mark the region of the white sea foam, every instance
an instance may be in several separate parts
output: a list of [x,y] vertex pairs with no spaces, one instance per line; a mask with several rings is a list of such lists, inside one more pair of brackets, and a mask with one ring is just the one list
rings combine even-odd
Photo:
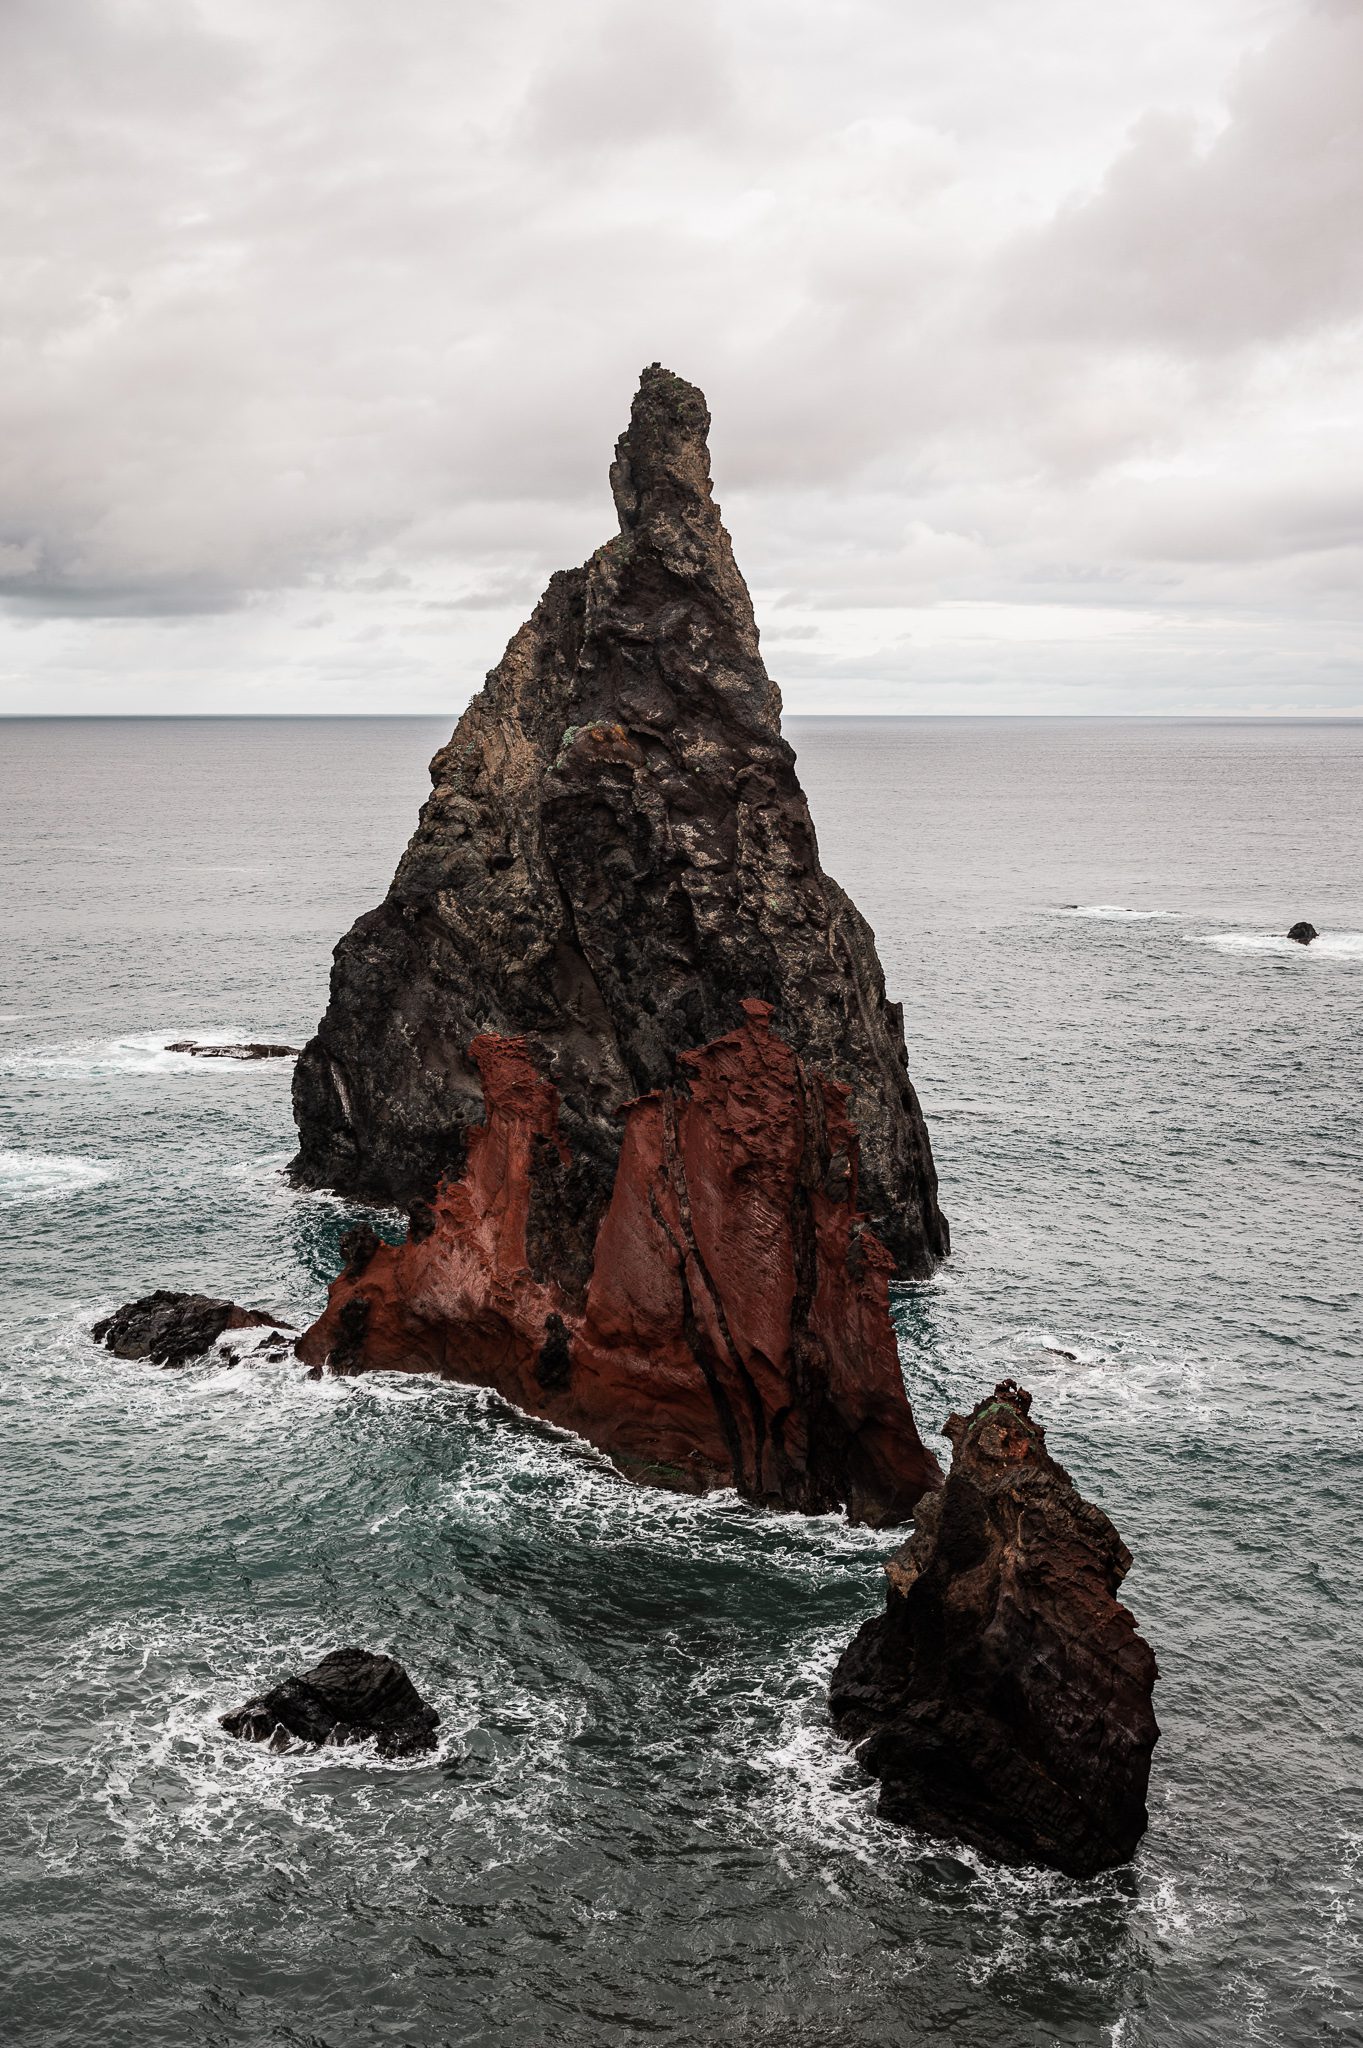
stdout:
[[1175,919],[1178,913],[1158,909],[1143,909],[1114,905],[1101,904],[1097,905],[1072,905],[1060,906],[1060,914],[1104,921],[1139,921]]
[[292,1073],[289,1060],[244,1061],[195,1057],[189,1053],[169,1051],[170,1044],[188,1040],[207,1045],[241,1044],[257,1034],[242,1030],[203,1031],[174,1025],[156,1033],[131,1034],[110,1040],[84,1040],[72,1044],[16,1048],[0,1056],[0,1073],[50,1076],[116,1074],[182,1076],[192,1073],[237,1073],[280,1068]]
[[1261,932],[1232,932],[1187,935],[1195,943],[1207,945],[1226,953],[1264,954],[1312,960],[1363,961],[1363,932],[1344,931],[1323,933],[1306,947],[1280,934]]
[[[409,1512],[419,1518],[496,1529],[505,1521],[508,1497],[551,1503],[555,1527],[600,1549],[656,1548],[667,1555],[690,1554],[741,1566],[753,1564],[759,1544],[763,1569],[823,1579],[837,1557],[873,1566],[904,1534],[850,1525],[842,1515],[767,1514],[752,1507],[730,1488],[694,1497],[626,1480],[607,1457],[584,1439],[525,1415],[486,1389],[426,1383],[484,1439],[485,1450]],[[360,1398],[380,1402],[415,1398],[419,1385],[397,1386],[407,1375],[374,1375],[350,1384]]]
[[63,1155],[48,1155],[3,1149],[0,1153],[0,1209],[69,1198],[117,1176],[119,1169],[110,1162]]
[[[565,1752],[586,1721],[583,1701],[544,1699],[520,1684],[512,1666],[495,1655],[461,1675],[453,1697],[407,1658],[413,1680],[443,1715],[435,1751],[410,1759],[383,1759],[372,1745],[276,1750],[235,1740],[218,1727],[218,1716],[287,1670],[305,1669],[336,1642],[335,1629],[319,1621],[288,1639],[267,1634],[254,1614],[140,1614],[95,1632],[55,1661],[46,1714],[87,1716],[88,1742],[60,1762],[70,1791],[35,1847],[49,1868],[86,1867],[94,1834],[106,1833],[124,1859],[225,1873],[262,1864],[300,1881],[315,1883],[317,1857],[335,1851],[353,1882],[380,1886],[411,1871],[423,1857],[412,1844],[410,1802],[428,1806],[433,1776],[440,1778],[440,1827],[480,1838],[484,1869],[540,1853],[555,1833],[547,1808],[565,1773]],[[21,1752],[44,1754],[48,1741],[37,1718],[16,1731]],[[457,1766],[472,1750],[478,1762],[465,1776]],[[101,1717],[97,1703],[117,1698],[121,1706]]]
[[1024,1335],[1024,1343],[1071,1363],[1086,1366],[1095,1366],[1104,1362],[1104,1354],[1096,1345],[1076,1339],[1068,1340],[1058,1337],[1051,1329],[1043,1327]]

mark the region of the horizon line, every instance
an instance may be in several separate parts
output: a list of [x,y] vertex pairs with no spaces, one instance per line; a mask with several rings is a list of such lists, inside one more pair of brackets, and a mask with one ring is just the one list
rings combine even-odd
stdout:
[[[1018,720],[1066,720],[1077,722],[1331,723],[1363,723],[1363,710],[1298,710],[1272,712],[1202,711],[1116,712],[1040,711],[972,712],[887,711],[783,712],[782,722],[942,722],[979,723]],[[452,713],[437,710],[392,712],[364,711],[49,711],[0,711],[0,722],[224,722],[236,720],[264,722],[365,720],[391,722],[460,719],[466,706]]]

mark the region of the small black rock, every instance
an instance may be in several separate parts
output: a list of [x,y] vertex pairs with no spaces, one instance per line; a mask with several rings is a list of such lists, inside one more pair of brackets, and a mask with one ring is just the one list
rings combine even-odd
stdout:
[[1286,935],[1289,940],[1294,941],[1304,946],[1308,945],[1319,936],[1317,929],[1310,922],[1302,920],[1296,923],[1291,927]]
[[120,1307],[93,1327],[92,1336],[118,1358],[177,1366],[210,1351],[224,1331],[258,1327],[290,1331],[292,1327],[268,1312],[247,1309],[227,1300],[157,1289],[152,1294]]
[[297,1057],[301,1049],[282,1044],[255,1042],[227,1045],[203,1044],[191,1041],[177,1041],[166,1045],[165,1050],[185,1053],[198,1057],[243,1060],[256,1060],[291,1057]]
[[436,1746],[437,1711],[421,1699],[403,1667],[392,1658],[349,1645],[326,1655],[313,1669],[286,1679],[219,1718],[221,1726],[233,1736],[283,1749],[291,1738],[308,1744],[351,1745],[374,1739],[380,1755],[394,1759],[428,1752]]

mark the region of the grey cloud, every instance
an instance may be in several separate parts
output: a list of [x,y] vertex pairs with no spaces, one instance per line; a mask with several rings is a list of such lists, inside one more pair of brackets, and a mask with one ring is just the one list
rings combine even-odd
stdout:
[[10,0],[0,23],[0,260],[5,280],[0,388],[0,598],[28,624],[51,617],[53,678],[97,673],[101,617],[128,647],[138,618],[173,622],[177,646],[196,642],[206,691],[271,685],[325,709],[327,689],[374,689],[376,706],[470,688],[496,657],[493,613],[527,609],[555,566],[584,558],[613,525],[604,472],[640,364],[659,357],[705,386],[713,407],[717,486],[746,571],[772,611],[772,644],[835,642],[855,614],[985,602],[1257,613],[1286,648],[1291,620],[1338,601],[1338,578],[1363,550],[1348,474],[1363,449],[1359,363],[1328,339],[1361,303],[1359,9],[1268,0],[1157,0],[1125,17],[1078,0],[968,0],[935,16],[882,0],[715,0],[685,12],[596,0],[506,0],[496,10],[422,0],[378,11],[358,0],[204,0],[191,11],[87,0]]
[[712,0],[694,0],[684,9],[641,8],[630,0],[610,0],[565,40],[567,46],[536,75],[525,105],[526,138],[531,147],[568,155],[620,150],[679,137],[711,137],[736,129],[741,117],[739,96]]
[[1232,88],[1224,127],[1207,141],[1190,115],[1155,111],[1144,116],[1093,198],[1064,209],[1050,227],[1012,251],[1001,318],[1015,330],[1019,318],[1055,335],[1099,337],[1126,349],[1149,343],[1202,355],[1269,342],[1363,313],[1363,10],[1348,0],[1317,7],[1243,62]]

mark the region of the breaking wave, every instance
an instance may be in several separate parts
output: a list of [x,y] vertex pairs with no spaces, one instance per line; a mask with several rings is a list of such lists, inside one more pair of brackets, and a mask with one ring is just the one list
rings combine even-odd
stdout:
[[1210,946],[1225,953],[1266,954],[1297,958],[1343,960],[1363,960],[1363,932],[1324,932],[1306,947],[1282,935],[1262,932],[1230,932],[1188,935],[1193,942]]
[[10,1050],[0,1057],[0,1073],[54,1078],[89,1075],[176,1075],[255,1072],[281,1069],[291,1076],[293,1063],[286,1059],[255,1061],[203,1058],[167,1049],[172,1042],[190,1039],[205,1045],[237,1044],[262,1034],[242,1031],[198,1031],[172,1026],[160,1032],[133,1034],[109,1040],[80,1041],[75,1044],[31,1047]]
[[1159,909],[1144,909],[1113,905],[1100,904],[1096,905],[1059,905],[1059,914],[1106,921],[1143,921],[1176,919],[1177,913]]

